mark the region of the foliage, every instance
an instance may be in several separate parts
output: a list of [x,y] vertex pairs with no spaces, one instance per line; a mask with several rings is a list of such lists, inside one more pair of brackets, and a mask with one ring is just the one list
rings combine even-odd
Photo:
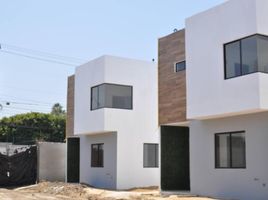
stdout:
[[11,142],[15,144],[32,144],[38,141],[61,142],[63,142],[65,138],[65,115],[60,115],[40,113],[28,113],[24,114],[20,114],[13,116],[9,117],[5,117],[0,120],[0,142]]
[[57,103],[53,105],[51,112],[51,114],[59,116],[64,116],[66,113],[64,109],[63,111],[63,107],[58,103]]

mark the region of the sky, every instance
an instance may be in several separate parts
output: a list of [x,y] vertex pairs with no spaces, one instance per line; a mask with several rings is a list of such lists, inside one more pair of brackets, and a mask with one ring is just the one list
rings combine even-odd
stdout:
[[[96,0],[8,0],[0,0],[0,75],[0,103],[3,107],[0,111],[0,118],[26,112],[50,112],[53,103],[60,103],[66,109],[67,77],[73,74],[76,66],[103,55],[112,55],[131,58],[151,61],[154,57],[157,61],[157,39],[171,33],[176,29],[182,29],[186,18],[224,2],[226,0],[204,0],[200,1],[192,0]],[[53,62],[43,61],[48,60]]]

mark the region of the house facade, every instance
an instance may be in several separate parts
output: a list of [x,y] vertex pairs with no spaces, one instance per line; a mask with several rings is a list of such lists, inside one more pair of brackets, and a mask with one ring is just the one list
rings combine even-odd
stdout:
[[157,120],[157,67],[155,63],[117,57],[111,56],[103,56],[76,68],[75,75],[69,78],[68,92],[69,94],[68,98],[67,127],[68,143],[67,152],[67,181],[86,183],[95,187],[113,189],[127,189],[137,187],[158,186],[159,182],[159,164],[158,158],[159,140]]
[[[268,122],[268,19],[267,15],[268,5],[267,0],[230,0],[218,6],[193,16],[187,19],[185,29],[159,39],[159,122],[161,134],[161,190],[166,191],[171,190],[190,191],[192,194],[210,196],[227,199],[240,199],[247,200],[268,198]],[[165,99],[163,94],[171,88],[177,91],[168,95],[169,100]],[[167,173],[167,169],[173,173]]]

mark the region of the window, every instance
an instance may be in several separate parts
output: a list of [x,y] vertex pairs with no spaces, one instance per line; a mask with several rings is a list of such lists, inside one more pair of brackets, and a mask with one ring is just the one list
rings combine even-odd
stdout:
[[215,162],[216,168],[246,168],[246,162],[245,141],[245,133],[246,132],[242,131],[241,132],[221,133],[215,135],[215,158],[216,158]]
[[112,84],[106,84],[106,83],[91,88],[91,110],[94,110],[102,108],[111,108],[128,109],[132,109],[132,86],[128,86]]
[[177,72],[182,71],[186,69],[186,62],[184,61],[180,62],[175,63],[175,72]]
[[91,147],[91,167],[101,167],[105,166],[103,164],[104,150],[103,148],[104,144],[92,144]]
[[147,168],[157,168],[158,166],[158,144],[144,144],[144,167]]
[[236,77],[256,72],[268,73],[268,37],[257,34],[237,41],[235,41],[224,45],[225,59],[225,79]]

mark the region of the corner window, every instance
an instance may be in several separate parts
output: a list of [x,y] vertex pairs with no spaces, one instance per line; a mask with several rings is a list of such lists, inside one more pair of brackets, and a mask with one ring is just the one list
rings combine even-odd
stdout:
[[261,35],[257,34],[257,35],[252,36],[239,40],[229,43],[224,45],[225,59],[225,79],[236,77],[256,72],[268,73],[268,37]]
[[101,167],[105,166],[103,164],[104,150],[103,148],[104,144],[92,144],[91,147],[91,167]]
[[144,163],[144,167],[147,168],[157,168],[159,164],[158,159],[159,150],[158,149],[158,144],[144,144],[144,159],[143,157]]
[[175,72],[177,72],[182,71],[186,69],[186,62],[184,61],[180,62],[178,62],[174,64]]
[[246,132],[242,131],[241,132],[221,133],[215,135],[215,162],[216,168],[246,168],[246,160],[245,139],[245,133]]
[[113,84],[109,84],[105,83],[91,88],[91,110],[94,110],[102,108],[109,108],[128,109],[132,109],[132,86],[119,85]]

